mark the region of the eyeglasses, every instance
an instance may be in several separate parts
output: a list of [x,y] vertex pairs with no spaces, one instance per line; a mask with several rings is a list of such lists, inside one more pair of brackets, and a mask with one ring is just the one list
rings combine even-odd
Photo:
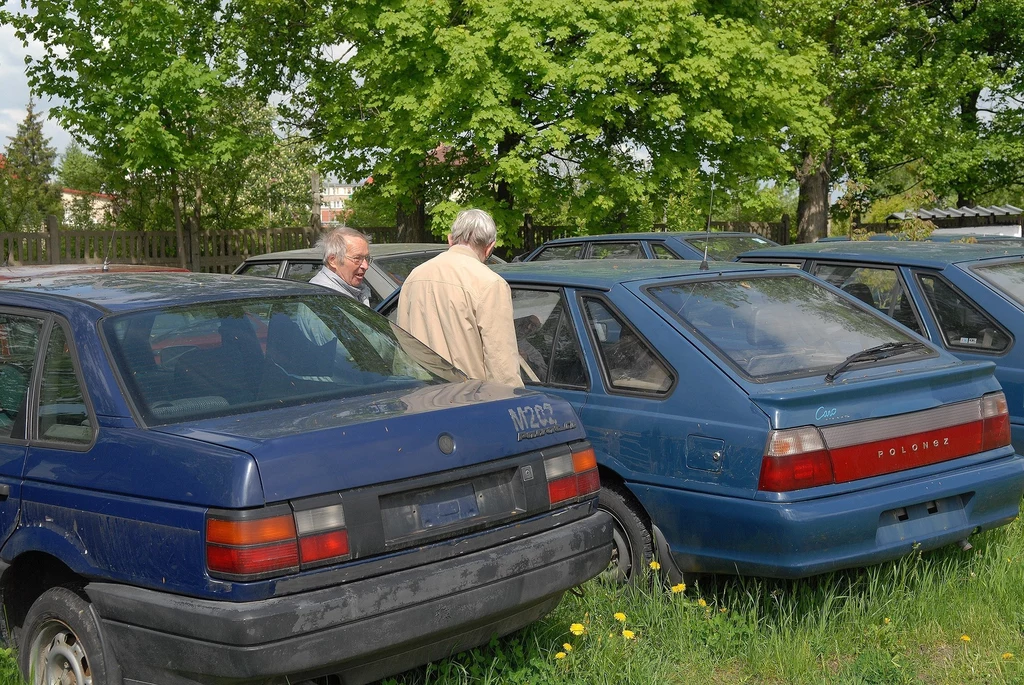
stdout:
[[372,264],[373,259],[370,255],[356,256],[352,256],[346,255],[345,258],[349,260],[358,265],[365,261],[368,266]]

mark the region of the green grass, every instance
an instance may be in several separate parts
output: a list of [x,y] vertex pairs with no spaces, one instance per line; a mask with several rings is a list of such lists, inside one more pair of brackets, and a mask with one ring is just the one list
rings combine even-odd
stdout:
[[[724,578],[676,594],[652,583],[629,589],[592,582],[584,586],[582,596],[568,594],[550,616],[517,634],[385,681],[386,685],[537,685],[545,683],[730,684],[842,683],[855,685],[917,683],[1024,683],[1024,524],[1017,520],[1012,525],[971,538],[975,548],[967,553],[951,547],[863,570],[837,573],[797,582]],[[0,685],[18,684],[12,654],[0,652]],[[569,631],[572,623],[581,623],[586,631],[577,637]],[[634,639],[623,638],[623,628],[634,632]],[[625,615],[624,623],[615,619],[617,611]]]

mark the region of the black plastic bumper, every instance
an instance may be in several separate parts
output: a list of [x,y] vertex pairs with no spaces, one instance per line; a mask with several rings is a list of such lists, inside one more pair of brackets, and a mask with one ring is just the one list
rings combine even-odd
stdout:
[[364,683],[488,641],[493,634],[508,634],[543,616],[556,605],[564,591],[591,578],[607,566],[611,548],[611,522],[603,511],[545,532],[487,549],[397,572],[322,589],[255,602],[239,603],[196,599],[123,585],[92,583],[85,588],[102,620],[107,647],[119,661],[125,682],[176,685],[187,683],[284,683],[327,674],[339,674],[345,683]]

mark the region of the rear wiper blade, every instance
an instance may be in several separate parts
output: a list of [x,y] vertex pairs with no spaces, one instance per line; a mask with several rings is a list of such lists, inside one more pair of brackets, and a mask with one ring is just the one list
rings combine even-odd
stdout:
[[867,360],[878,361],[926,346],[923,342],[915,341],[907,341],[905,342],[890,342],[862,350],[851,355],[828,371],[824,379],[827,384],[834,381],[836,376],[854,363]]

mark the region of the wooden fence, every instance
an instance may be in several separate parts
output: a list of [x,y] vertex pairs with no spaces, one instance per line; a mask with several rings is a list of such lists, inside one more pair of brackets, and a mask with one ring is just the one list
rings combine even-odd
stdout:
[[[175,231],[81,231],[61,229],[56,217],[48,216],[44,231],[32,233],[16,233],[0,232],[0,256],[6,265],[63,264],[101,263],[106,259],[113,263],[121,263],[178,266],[183,263],[178,251],[177,238]],[[184,231],[184,265],[192,271],[230,273],[249,256],[287,250],[306,248],[314,245],[319,233],[310,227],[299,227],[222,231],[191,229],[187,224]],[[363,230],[377,243],[394,242],[398,232],[396,227],[374,227]]]
[[[298,227],[221,231],[192,229],[187,224],[184,231],[184,255],[179,255],[176,233],[172,231],[84,231],[60,229],[57,218],[48,215],[44,231],[33,233],[0,233],[0,255],[6,265],[102,263],[106,259],[115,263],[185,266],[192,271],[230,273],[249,256],[287,250],[312,247],[319,233],[311,227]],[[530,251],[548,240],[569,235],[572,229],[566,226],[536,226],[528,216],[522,228],[523,245],[519,248],[507,248],[503,254],[508,257]],[[756,232],[784,245],[789,243],[789,218],[784,214],[782,222],[712,222],[713,229]],[[385,226],[360,229],[376,243],[397,242],[398,228]]]

